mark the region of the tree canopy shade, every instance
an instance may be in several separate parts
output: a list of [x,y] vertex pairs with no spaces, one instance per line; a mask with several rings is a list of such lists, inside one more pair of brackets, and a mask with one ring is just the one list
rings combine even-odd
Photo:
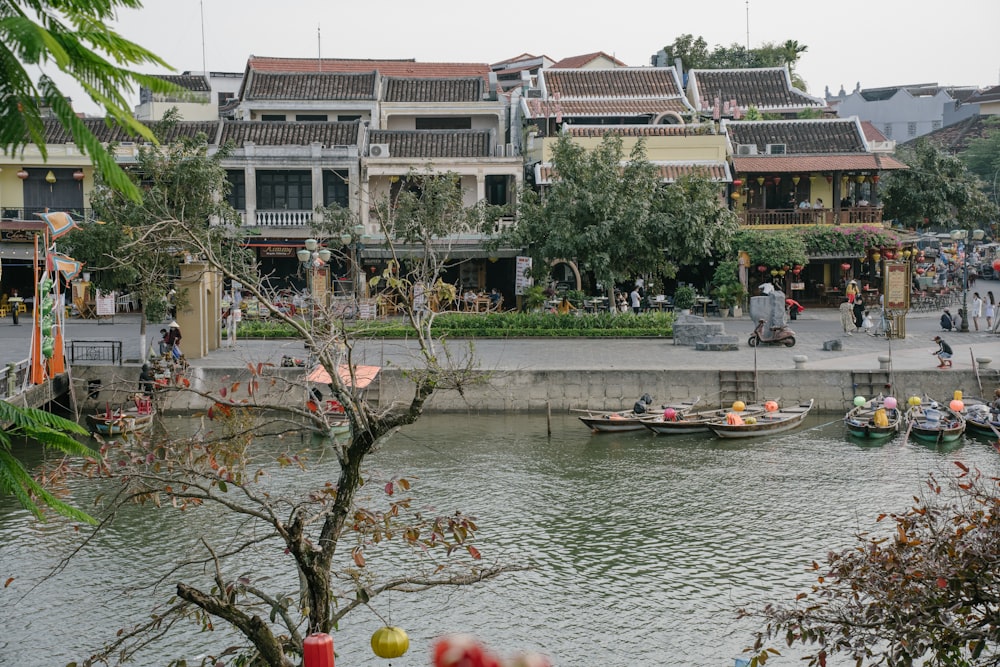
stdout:
[[732,69],[778,67],[788,65],[794,85],[804,91],[806,83],[794,72],[794,68],[802,54],[809,50],[807,46],[795,40],[787,40],[782,43],[765,43],[750,49],[735,42],[728,46],[717,45],[710,50],[707,43],[703,37],[695,37],[690,34],[682,34],[664,48],[668,61],[673,62],[676,58],[680,58],[685,71],[692,69]]
[[[91,98],[106,111],[109,123],[116,123],[135,135],[153,141],[152,133],[133,117],[127,96],[137,83],[159,92],[181,92],[178,88],[161,78],[141,74],[127,68],[134,65],[168,66],[161,59],[142,47],[121,37],[108,27],[118,9],[136,9],[142,6],[140,0],[0,0],[0,150],[7,154],[14,154],[28,144],[35,144],[46,157],[43,115],[50,112],[73,137],[79,149],[90,157],[106,182],[135,201],[140,198],[140,191],[125,175],[112,156],[73,111],[70,102],[50,76],[52,67],[76,80]],[[42,72],[35,82],[34,67]]]
[[910,169],[893,171],[883,181],[881,195],[885,217],[897,219],[909,227],[922,228],[933,226],[970,229],[983,226],[996,219],[1000,213],[996,204],[990,202],[981,190],[979,181],[970,173],[961,159],[942,150],[924,138],[919,138],[913,146],[901,148],[899,157]]
[[1000,550],[1000,481],[955,461],[959,472],[942,483],[930,475],[922,494],[914,497],[912,506],[899,513],[883,514],[876,521],[891,524],[879,534],[859,533],[855,547],[828,554],[825,567],[814,562],[810,569],[816,572],[816,583],[787,605],[767,604],[755,611],[741,610],[741,615],[760,620],[764,625],[752,650],[751,667],[760,666],[779,650],[766,644],[776,641],[805,648],[807,664],[825,666],[832,655],[843,655],[854,664],[898,666],[910,665],[975,667],[1000,664],[1000,580],[997,575]]
[[959,155],[970,171],[984,181],[986,191],[995,204],[1000,204],[998,197],[998,188],[1000,188],[1000,119],[991,117],[985,121],[987,129],[985,136],[971,140],[964,151]]
[[527,190],[522,193],[518,224],[502,236],[502,243],[525,249],[543,271],[553,259],[573,259],[605,286],[640,275],[674,275],[678,266],[692,265],[714,253],[729,251],[729,242],[738,227],[737,216],[722,204],[717,184],[702,176],[684,177],[672,184],[662,185],[657,167],[647,160],[643,142],[638,141],[628,157],[624,155],[622,138],[607,134],[600,144],[589,152],[565,135],[559,137],[552,153],[553,182],[541,195]]

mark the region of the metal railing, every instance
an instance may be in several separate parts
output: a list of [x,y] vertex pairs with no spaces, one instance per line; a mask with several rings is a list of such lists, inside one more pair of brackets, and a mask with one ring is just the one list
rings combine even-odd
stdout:
[[837,211],[824,209],[820,210],[806,209],[776,210],[750,210],[738,212],[741,225],[748,226],[826,225],[865,224],[882,225],[882,208],[872,207],[851,207]]
[[255,226],[271,227],[305,227],[311,225],[314,221],[314,213],[310,210],[257,210],[255,213]]
[[0,219],[6,220],[39,221],[38,213],[51,212],[56,210],[68,213],[76,220],[81,220],[90,222],[94,222],[94,214],[92,209],[88,208],[62,208],[54,209],[46,207],[13,207],[3,206],[0,210]]
[[69,341],[70,357],[71,364],[81,361],[94,362],[106,361],[118,365],[122,365],[122,341],[94,340]]

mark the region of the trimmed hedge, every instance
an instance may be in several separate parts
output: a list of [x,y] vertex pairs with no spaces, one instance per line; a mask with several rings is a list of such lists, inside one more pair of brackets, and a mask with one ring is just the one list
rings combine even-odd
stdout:
[[[636,315],[629,313],[611,313],[560,315],[549,313],[528,313],[511,312],[478,314],[468,313],[444,313],[435,318],[432,333],[436,336],[488,338],[527,337],[671,337],[674,318],[671,313],[649,312]],[[397,319],[357,322],[348,328],[360,337],[404,338],[412,335],[412,329]],[[293,333],[290,327],[274,321],[253,321],[243,320],[237,332],[237,338],[292,338]]]

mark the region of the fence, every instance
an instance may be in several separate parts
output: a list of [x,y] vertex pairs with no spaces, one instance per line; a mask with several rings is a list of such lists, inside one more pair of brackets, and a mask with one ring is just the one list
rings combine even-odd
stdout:
[[70,341],[69,344],[71,364],[87,361],[92,362],[100,362],[105,361],[113,364],[122,365],[122,341],[96,341],[89,340],[85,341]]

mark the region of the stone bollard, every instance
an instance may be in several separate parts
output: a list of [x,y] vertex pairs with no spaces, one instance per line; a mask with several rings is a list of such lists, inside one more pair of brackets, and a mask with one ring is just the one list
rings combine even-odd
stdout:
[[976,362],[980,369],[987,369],[992,362],[992,358],[988,357],[977,357]]
[[891,357],[887,355],[879,355],[878,360],[880,364],[880,370],[890,370]]
[[796,369],[804,369],[808,358],[806,355],[796,355],[792,357]]

